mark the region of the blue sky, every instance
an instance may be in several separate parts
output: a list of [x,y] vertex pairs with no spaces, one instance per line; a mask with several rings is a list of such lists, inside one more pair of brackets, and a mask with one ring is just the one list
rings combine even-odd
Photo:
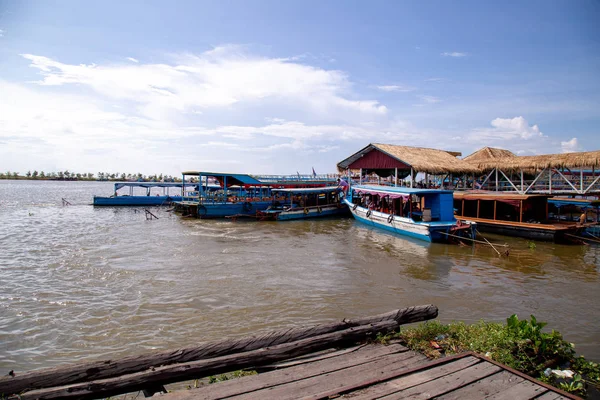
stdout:
[[211,1],[142,2],[0,1],[0,171],[55,170],[160,173],[178,174],[183,170],[196,169],[259,173],[333,172],[337,162],[371,142],[389,143],[457,150],[467,154],[483,146],[503,147],[523,155],[600,149],[600,1],[407,2],[395,1]]

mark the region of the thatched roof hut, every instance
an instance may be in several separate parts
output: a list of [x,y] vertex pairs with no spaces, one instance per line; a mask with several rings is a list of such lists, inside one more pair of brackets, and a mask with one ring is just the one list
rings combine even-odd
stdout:
[[541,170],[545,168],[597,168],[600,164],[600,151],[596,151],[569,153],[529,156],[508,156],[486,159],[482,158],[478,159],[474,158],[469,159],[465,158],[468,163],[482,170],[491,170],[498,167],[506,171],[529,170]]
[[493,160],[512,158],[517,157],[515,154],[508,150],[497,148],[487,147],[484,147],[462,159],[472,163],[483,162],[487,162]]
[[443,174],[452,173],[459,174],[480,172],[478,168],[458,158],[462,153],[428,148],[424,148],[374,143],[369,144],[369,145],[337,164],[339,170],[343,171],[347,169],[353,170],[358,169],[373,171],[377,172],[381,176],[380,171],[397,169],[400,171],[410,171],[411,167],[416,172],[421,172],[433,174]]

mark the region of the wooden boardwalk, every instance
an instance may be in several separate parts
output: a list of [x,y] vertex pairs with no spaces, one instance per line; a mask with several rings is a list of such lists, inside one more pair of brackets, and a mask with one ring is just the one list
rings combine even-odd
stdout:
[[419,399],[506,399],[510,400],[531,399],[549,400],[578,398],[534,380],[525,375],[472,353],[468,353],[432,361],[421,354],[409,350],[398,343],[388,345],[370,344],[301,358],[276,365],[272,371],[213,384],[190,390],[170,393],[160,397],[166,400],[218,399],[226,398],[237,399],[315,399],[346,398],[356,400],[381,398],[386,399],[414,398]]

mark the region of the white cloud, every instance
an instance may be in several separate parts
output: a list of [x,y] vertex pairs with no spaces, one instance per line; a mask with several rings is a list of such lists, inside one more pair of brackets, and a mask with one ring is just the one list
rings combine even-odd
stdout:
[[578,138],[574,137],[573,138],[567,141],[561,141],[561,149],[563,153],[575,152],[582,151],[582,149],[578,142]]
[[4,35],[5,30],[4,32],[4,30],[0,29],[0,37],[3,37]]
[[464,57],[468,55],[467,53],[461,52],[445,52],[441,53],[442,56],[451,57]]
[[410,92],[416,90],[415,88],[402,85],[379,85],[381,86],[376,86],[376,88],[382,91],[389,92]]
[[127,57],[126,59],[130,61],[135,63],[139,63],[139,60],[132,57]]
[[418,97],[424,102],[428,104],[433,104],[440,103],[442,100],[438,97],[426,95],[419,95]]
[[23,54],[25,58],[31,61],[31,67],[38,69],[44,78],[37,84],[55,86],[74,84],[86,85],[106,97],[138,103],[139,111],[150,118],[165,118],[166,112],[184,112],[189,109],[223,108],[234,105],[262,101],[287,101],[302,107],[308,107],[325,113],[337,109],[380,115],[387,113],[387,108],[375,100],[354,100],[351,90],[352,84],[345,73],[337,70],[327,70],[297,63],[289,59],[266,58],[246,53],[243,48],[234,46],[223,46],[198,55],[184,55],[176,57],[173,64],[102,65],[77,65],[65,64],[43,56]]
[[491,125],[497,130],[497,133],[512,137],[519,137],[523,139],[529,139],[535,137],[542,137],[544,136],[537,125],[530,126],[527,120],[521,116],[510,119],[498,118],[491,121]]
[[426,82],[442,82],[446,80],[445,78],[441,78],[433,77],[434,78],[430,78],[423,80]]

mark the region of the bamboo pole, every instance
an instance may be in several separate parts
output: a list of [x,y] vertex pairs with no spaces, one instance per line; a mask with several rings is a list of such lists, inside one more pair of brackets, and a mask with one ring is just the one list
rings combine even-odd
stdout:
[[490,245],[495,251],[498,255],[499,256],[501,256],[501,253],[482,235],[476,230],[476,234],[477,233],[484,239],[486,243]]

